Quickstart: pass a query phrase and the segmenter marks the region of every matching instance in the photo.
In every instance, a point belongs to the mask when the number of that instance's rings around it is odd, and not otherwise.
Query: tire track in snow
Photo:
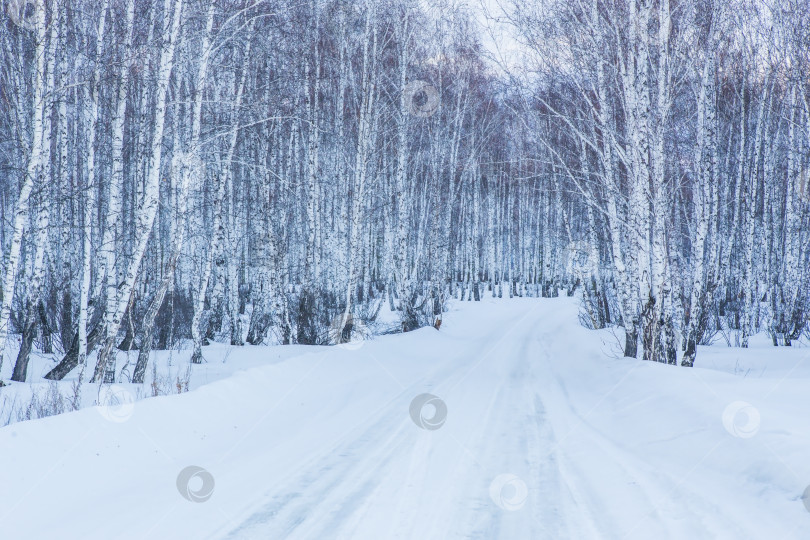
[[[580,414],[566,388],[564,370],[554,362],[577,361],[566,357],[569,336],[560,333],[567,319],[552,309],[536,311],[529,302],[519,315],[494,321],[485,336],[470,336],[477,343],[495,343],[479,354],[440,359],[433,371],[408,385],[378,411],[301,464],[263,498],[227,538],[356,538],[369,536],[392,538],[617,538],[639,538],[653,530],[658,538],[675,538],[682,532],[721,532],[720,521],[702,524],[685,519],[692,505],[717,506],[692,493],[621,446]],[[448,422],[437,432],[420,431],[406,415],[409,399],[429,389],[449,404]],[[530,488],[524,508],[516,511],[501,510],[489,497],[489,486],[495,475],[513,472]],[[639,518],[644,526],[633,530],[634,518]]]
[[[591,423],[577,411],[563,379],[554,367],[550,352],[546,351],[544,358],[544,370],[552,381],[544,390],[557,396],[551,401],[558,406],[554,412],[555,419],[561,423],[567,416],[569,426],[561,445],[570,437],[577,438],[575,448],[598,448],[604,458],[596,468],[589,460],[578,460],[576,452],[560,452],[569,487],[580,501],[579,507],[587,509],[600,509],[599,515],[612,517],[611,522],[599,524],[593,537],[624,539],[668,538],[677,539],[686,537],[747,538],[746,527],[738,525],[740,516],[727,516],[721,521],[695,523],[693,519],[711,508],[717,517],[729,513],[701,494],[689,488],[683,479],[678,479],[646,463],[643,457],[629,452]],[[621,519],[605,504],[622,499],[626,507],[638,509],[633,518],[625,515]],[[608,473],[614,480],[606,483],[601,479]],[[642,526],[655,528],[654,533]],[[689,511],[692,507],[701,512]]]
[[[407,405],[411,398],[431,386],[428,381],[440,381],[434,387],[438,389],[461,381],[490,354],[489,350],[476,357],[478,361],[468,364],[463,362],[464,358],[451,358],[437,365],[434,370],[406,388],[384,406],[371,422],[364,421],[345,433],[339,440],[327,450],[319,453],[280,483],[279,489],[264,496],[263,501],[243,517],[242,523],[228,530],[225,538],[266,538],[269,532],[284,538],[315,538],[317,531],[333,537],[337,530],[343,531],[359,520],[353,514],[366,512],[381,483],[390,475],[387,466],[395,461],[404,465],[410,447],[413,454],[413,432],[418,429],[411,422],[407,414]],[[514,320],[510,318],[490,328],[490,337],[504,336],[514,329]],[[406,525],[412,527],[416,524],[411,518]],[[284,489],[295,485],[295,490]],[[349,468],[340,465],[348,462]],[[459,377],[460,368],[464,374]]]

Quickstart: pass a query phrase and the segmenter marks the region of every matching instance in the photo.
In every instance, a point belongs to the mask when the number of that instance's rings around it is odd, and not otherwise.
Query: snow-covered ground
[[[589,331],[579,326],[575,298],[492,300],[456,304],[438,332],[431,328],[339,347],[214,347],[204,351],[210,362],[191,373],[191,392],[111,407],[96,407],[0,428],[0,539],[348,538],[615,539],[810,539],[810,513],[801,498],[810,481],[810,348],[772,348],[763,337],[746,350],[717,346],[701,348],[695,369],[678,368],[617,357],[615,336],[609,331]],[[183,353],[175,353],[174,366],[183,366]]]

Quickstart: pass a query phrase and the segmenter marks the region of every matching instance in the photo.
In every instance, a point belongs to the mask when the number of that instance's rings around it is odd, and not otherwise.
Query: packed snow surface
[[[802,497],[810,481],[810,360],[808,347],[772,348],[763,336],[746,350],[718,345],[700,348],[697,367],[689,369],[621,358],[613,331],[591,331],[579,326],[575,298],[491,300],[455,304],[438,332],[432,328],[336,347],[254,347],[205,350],[208,372],[224,377],[179,395],[153,398],[113,407],[97,407],[0,428],[0,539],[284,539],[451,539],[810,539],[810,515]]]

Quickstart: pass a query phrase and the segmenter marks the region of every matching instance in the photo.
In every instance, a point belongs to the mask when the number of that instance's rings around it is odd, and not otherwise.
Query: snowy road
[[[141,401],[124,421],[111,422],[93,409],[1,429],[2,485],[31,485],[22,501],[0,492],[0,527],[5,531],[27,531],[23,537],[91,538],[275,538],[443,539],[808,538],[810,517],[799,499],[810,475],[805,453],[810,441],[807,418],[807,362],[795,364],[790,381],[779,375],[743,378],[716,370],[688,370],[608,357],[611,335],[578,327],[576,302],[564,299],[485,301],[449,314],[440,333],[430,329],[377,339],[356,348],[314,348],[312,354],[244,372],[184,395]],[[755,403],[762,419],[755,436],[736,436],[723,427],[724,408],[737,399]],[[205,502],[189,502],[177,493],[177,473],[192,464],[210,473],[210,487],[202,475],[191,479],[190,493],[214,491]],[[438,429],[420,428],[408,412],[414,399],[429,392],[447,406],[421,409],[428,422],[438,410]]]
[[[474,350],[462,349],[450,358],[439,358],[424,377],[406,382],[391,374],[390,379],[400,387],[387,403],[376,405],[334,444],[326,443],[312,459],[302,463],[228,537],[237,538],[293,537],[298,538],[497,538],[535,538],[548,535],[559,538],[556,496],[560,486],[559,471],[554,462],[554,437],[548,425],[538,391],[536,371],[529,359],[549,358],[544,345],[534,331],[541,322],[537,305],[502,318],[494,318],[478,331]],[[427,390],[448,404],[447,421],[437,430],[420,429],[407,414],[409,401]],[[553,487],[532,493],[537,503],[517,511],[502,510],[494,504],[489,495],[490,482],[500,474],[515,474],[506,502],[517,506],[525,502],[520,490],[525,485]],[[424,414],[428,420],[436,412],[427,405]],[[460,343],[470,337],[458,335]]]

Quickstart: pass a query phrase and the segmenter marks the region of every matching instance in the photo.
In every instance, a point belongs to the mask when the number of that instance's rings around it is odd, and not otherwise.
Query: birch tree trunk
[[[339,342],[350,341],[354,326],[352,310],[354,297],[359,277],[360,236],[363,217],[362,213],[366,187],[366,180],[369,164],[369,153],[372,145],[376,88],[376,76],[377,34],[373,24],[375,19],[374,7],[372,3],[367,6],[363,49],[361,84],[361,100],[358,121],[358,133],[354,177],[349,246],[348,245],[348,278],[345,293],[345,308],[339,327]],[[369,37],[373,43],[369,52]]]
[[[125,311],[128,306],[138,272],[149,238],[158,207],[159,183],[162,161],[162,144],[166,115],[166,98],[170,79],[174,63],[174,54],[179,32],[184,0],[164,0],[164,13],[166,20],[162,33],[158,74],[155,101],[155,125],[152,133],[151,154],[143,197],[139,204],[136,219],[136,245],[122,284],[119,287],[115,298],[105,313],[103,339],[91,382],[96,382],[103,374],[106,382],[113,382],[115,362],[110,356]]]
[[[691,258],[692,262],[691,291],[688,307],[686,311],[685,349],[681,365],[691,367],[694,363],[697,351],[696,347],[705,330],[707,299],[707,271],[704,263],[707,258],[707,243],[709,232],[711,196],[711,186],[716,177],[715,146],[715,89],[714,85],[715,71],[714,40],[712,36],[703,70],[698,105],[697,140],[695,160],[697,168],[692,193],[695,210],[695,235],[692,241]]]
[[[12,233],[9,251],[5,258],[5,273],[2,285],[2,302],[0,306],[0,367],[1,369],[9,333],[11,306],[14,295],[23,237],[30,206],[30,198],[35,179],[40,169],[44,144],[43,138],[44,116],[44,103],[48,92],[45,69],[46,65],[46,16],[44,3],[36,2],[33,13],[35,41],[33,85],[33,94],[31,104],[31,125],[32,135],[29,156],[13,215]]]
[[[220,167],[216,179],[214,189],[212,239],[205,262],[197,296],[195,301],[193,318],[191,324],[191,330],[193,343],[192,362],[197,364],[202,363],[202,345],[203,335],[200,328],[205,304],[205,300],[215,261],[223,248],[225,233],[223,225],[222,208],[227,186],[230,180],[230,172],[239,132],[239,119],[238,114],[233,117],[233,123],[228,141],[228,149],[224,167]],[[250,57],[250,50],[248,46],[246,53],[241,76],[237,84],[234,110],[239,112],[246,82]],[[241,326],[238,331],[241,335]]]
[[[180,156],[180,186],[177,198],[177,210],[172,222],[170,254],[163,277],[143,318],[141,344],[133,374],[132,382],[139,383],[143,382],[152,346],[155,319],[169,289],[173,285],[176,267],[185,241],[187,216],[187,205],[191,185],[194,180],[198,185],[204,175],[203,166],[199,156],[203,98],[205,94],[210,56],[215,4],[211,2],[208,7],[205,27],[200,48],[200,59],[195,83],[196,91],[191,110],[191,134],[187,152]]]

